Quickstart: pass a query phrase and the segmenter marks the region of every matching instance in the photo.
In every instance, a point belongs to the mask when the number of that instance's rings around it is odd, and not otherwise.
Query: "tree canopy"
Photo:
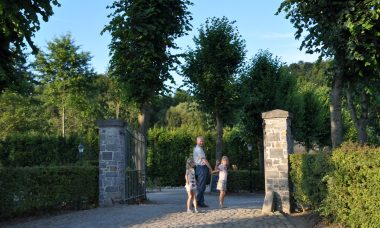
[[[174,40],[183,35],[191,29],[190,21],[192,18],[186,8],[192,3],[187,0],[116,0],[109,8],[115,11],[108,16],[111,18],[110,24],[106,25],[102,32],[110,32],[112,37],[111,44],[109,45],[111,57],[110,64],[110,73],[117,78],[119,82],[123,84],[124,90],[128,98],[136,102],[140,108],[142,113],[141,122],[141,130],[145,136],[147,122],[145,118],[149,119],[148,111],[150,104],[156,95],[165,90],[165,81],[174,79],[169,72],[177,61],[177,55],[171,53],[171,50],[176,48]]]
[[[234,26],[234,22],[230,22],[226,17],[218,18],[207,18],[205,25],[199,29],[199,36],[194,38],[195,46],[195,50],[190,50],[185,57],[185,62],[182,71],[186,81],[202,109],[215,117],[217,124],[217,138],[221,141],[217,141],[216,154],[218,160],[221,155],[222,151],[222,146],[221,142],[223,133],[223,123],[228,120],[236,104],[238,94],[237,94],[235,77],[239,69],[242,65],[245,55],[245,43]]]
[[[22,51],[28,46],[32,49],[34,54],[36,54],[38,49],[33,43],[32,38],[36,32],[40,29],[40,19],[46,22],[53,13],[52,5],[59,6],[58,0],[17,0],[15,1],[1,1],[0,4],[0,82],[0,93],[4,91],[5,88],[10,88],[14,90],[19,90],[26,80],[17,69],[17,63],[25,63],[25,56]]]

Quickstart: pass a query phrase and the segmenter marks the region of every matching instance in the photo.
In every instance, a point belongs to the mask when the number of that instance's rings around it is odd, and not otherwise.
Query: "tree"
[[[178,105],[170,107],[166,113],[166,117],[165,118],[167,125],[168,128],[174,128],[183,126],[187,126],[190,128],[195,128],[202,129],[204,124],[204,118],[198,107],[199,105],[195,102],[182,102],[178,104]]]
[[[334,56],[335,71],[332,78],[331,103],[330,109],[331,113],[331,133],[332,145],[334,148],[340,145],[343,139],[342,128],[342,115],[341,111],[342,91],[345,81],[350,79],[353,76],[360,81],[366,81],[365,77],[378,77],[379,67],[378,61],[380,53],[380,48],[378,44],[380,36],[378,19],[380,15],[379,6],[380,2],[376,0],[361,1],[357,0],[342,1],[336,0],[332,1],[326,0],[314,0],[302,1],[286,0],[281,5],[278,12],[285,11],[287,18],[291,18],[291,21],[297,30],[295,37],[299,39],[305,30],[308,32],[301,44],[301,49],[306,48],[308,53],[318,52],[322,56]],[[363,74],[369,71],[370,75]],[[362,80],[358,79],[361,74]]]
[[[23,50],[28,44],[34,52],[32,53],[37,53],[37,49],[32,40],[35,32],[39,30],[40,26],[40,19],[47,22],[50,16],[53,14],[52,5],[59,6],[58,0],[19,0],[15,1],[1,1],[0,4],[0,82],[0,94],[7,88],[18,90],[23,87],[24,81],[29,80],[23,76],[25,76],[18,71],[16,65],[19,63],[23,64],[26,62]]]
[[[48,42],[47,53],[42,52],[38,54],[34,65],[42,84],[42,99],[47,105],[51,105],[53,110],[57,107],[61,121],[60,127],[62,136],[65,136],[67,127],[66,126],[67,113],[71,114],[72,120],[79,118],[75,125],[81,130],[84,130],[83,122],[93,110],[91,110],[89,99],[91,97],[89,93],[92,91],[90,82],[94,76],[93,69],[90,64],[91,57],[89,53],[81,51],[79,46],[75,45],[73,40],[70,35],[65,35],[55,39],[51,42]]]
[[[187,6],[191,4],[189,0],[116,0],[109,8],[115,11],[108,16],[112,18],[109,24],[103,29],[102,33],[107,31],[111,33],[112,39],[109,46],[111,55],[110,68],[110,73],[115,76],[124,87],[123,92],[125,92],[128,98],[137,103],[140,110],[139,123],[141,132],[146,136],[149,119],[149,110],[153,99],[161,92],[165,90],[164,82],[173,79],[169,72],[177,62],[178,56],[171,53],[171,49],[177,48],[174,42],[175,39],[185,34],[190,30],[190,22],[191,18],[190,14],[187,10]]]
[[[245,54],[245,43],[240,36],[234,26],[234,22],[229,22],[226,17],[218,18],[214,17],[206,21],[205,25],[199,29],[199,36],[193,39],[196,45],[195,50],[190,50],[185,57],[185,64],[182,70],[187,83],[190,87],[197,100],[200,105],[201,109],[213,115],[216,121],[217,136],[216,145],[216,159],[220,159],[222,152],[223,127],[225,122],[231,115],[236,103],[237,93],[235,80],[235,76],[243,62]]]
[[[35,133],[44,134],[50,133],[48,122],[46,118],[44,118],[44,111],[41,102],[33,97],[24,96],[14,92],[4,91],[0,96],[0,128],[2,129],[0,133],[0,139],[4,139],[8,136],[15,134],[31,134]]]
[[[279,59],[275,57],[268,51],[260,51],[250,62],[240,79],[241,102],[242,106],[241,115],[241,120],[245,137],[245,141],[252,143],[257,142],[256,147],[259,160],[259,166],[262,171],[264,166],[263,163],[263,133],[261,113],[267,111],[277,108],[276,105],[276,91],[277,91],[282,72],[281,70],[282,64]]]
[[[278,13],[283,9],[286,13],[286,18],[291,18],[291,21],[297,30],[295,35],[296,39],[300,38],[304,30],[309,33],[301,43],[301,49],[306,48],[306,53],[311,53],[315,52],[320,53],[321,57],[325,56],[329,57],[334,56],[336,69],[333,75],[331,95],[330,117],[331,121],[331,137],[333,149],[341,144],[343,139],[342,122],[341,103],[345,64],[346,46],[346,42],[345,38],[349,32],[347,30],[341,22],[342,10],[346,9],[346,1],[332,1],[328,0],[318,1],[313,0],[305,1],[293,1],[287,0],[282,3],[278,11]]]

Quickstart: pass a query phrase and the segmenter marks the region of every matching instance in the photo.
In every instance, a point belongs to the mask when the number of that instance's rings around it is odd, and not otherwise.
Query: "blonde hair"
[[[221,161],[226,160],[228,162],[229,162],[229,158],[226,156],[222,156]]]
[[[193,159],[194,158],[188,158],[186,164],[186,169],[189,169],[194,167],[195,163]]]

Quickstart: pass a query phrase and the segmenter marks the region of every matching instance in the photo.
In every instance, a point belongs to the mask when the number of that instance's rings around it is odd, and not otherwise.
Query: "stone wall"
[[[289,184],[289,154],[293,152],[293,141],[290,128],[291,124],[291,114],[286,111],[280,110],[273,110],[273,111],[262,113],[262,117],[264,120],[264,153],[265,175],[265,189],[266,193],[273,192],[274,208],[277,211],[281,211],[289,214],[291,210]]]
[[[98,121],[100,138],[99,171],[99,206],[106,206],[111,205],[115,202],[120,202],[124,201],[125,195],[125,122],[118,120],[106,120],[104,121]]]

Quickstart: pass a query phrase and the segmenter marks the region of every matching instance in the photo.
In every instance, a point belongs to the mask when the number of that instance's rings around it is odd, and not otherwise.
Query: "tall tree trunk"
[[[143,135],[145,138],[146,139],[147,139],[147,135],[148,127],[150,116],[150,105],[146,103],[145,104],[144,103],[140,109],[140,113],[138,117],[139,129],[139,130]]]
[[[216,160],[220,160],[222,153],[222,149],[223,131],[223,126],[224,124],[222,118],[221,119],[220,115],[216,115],[216,117],[217,127],[216,125],[217,131],[216,148]]]
[[[116,105],[115,110],[116,108],[115,112],[116,110],[116,119],[119,119],[120,107],[120,101],[118,101],[117,100]]]
[[[257,139],[257,148],[258,152],[259,166],[259,170],[262,172],[264,172],[264,153],[263,140],[259,139],[258,141]]]
[[[343,75],[343,71],[342,66],[338,64],[337,69],[334,75],[331,94],[330,97],[330,117],[331,131],[331,135],[332,147],[335,148],[339,146],[342,142],[343,141],[342,120],[341,100],[342,94],[342,88],[343,80],[342,82]]]
[[[368,116],[369,98],[365,91],[361,91],[361,103],[360,101],[361,109],[361,114],[359,119],[358,117],[352,96],[352,88],[350,84],[348,84],[346,97],[347,95],[347,104],[350,115],[358,134],[358,139],[359,143],[364,144],[368,141],[368,136],[366,130],[368,123]]]
[[[65,107],[63,107],[62,110],[61,122],[62,136],[65,137]]]

